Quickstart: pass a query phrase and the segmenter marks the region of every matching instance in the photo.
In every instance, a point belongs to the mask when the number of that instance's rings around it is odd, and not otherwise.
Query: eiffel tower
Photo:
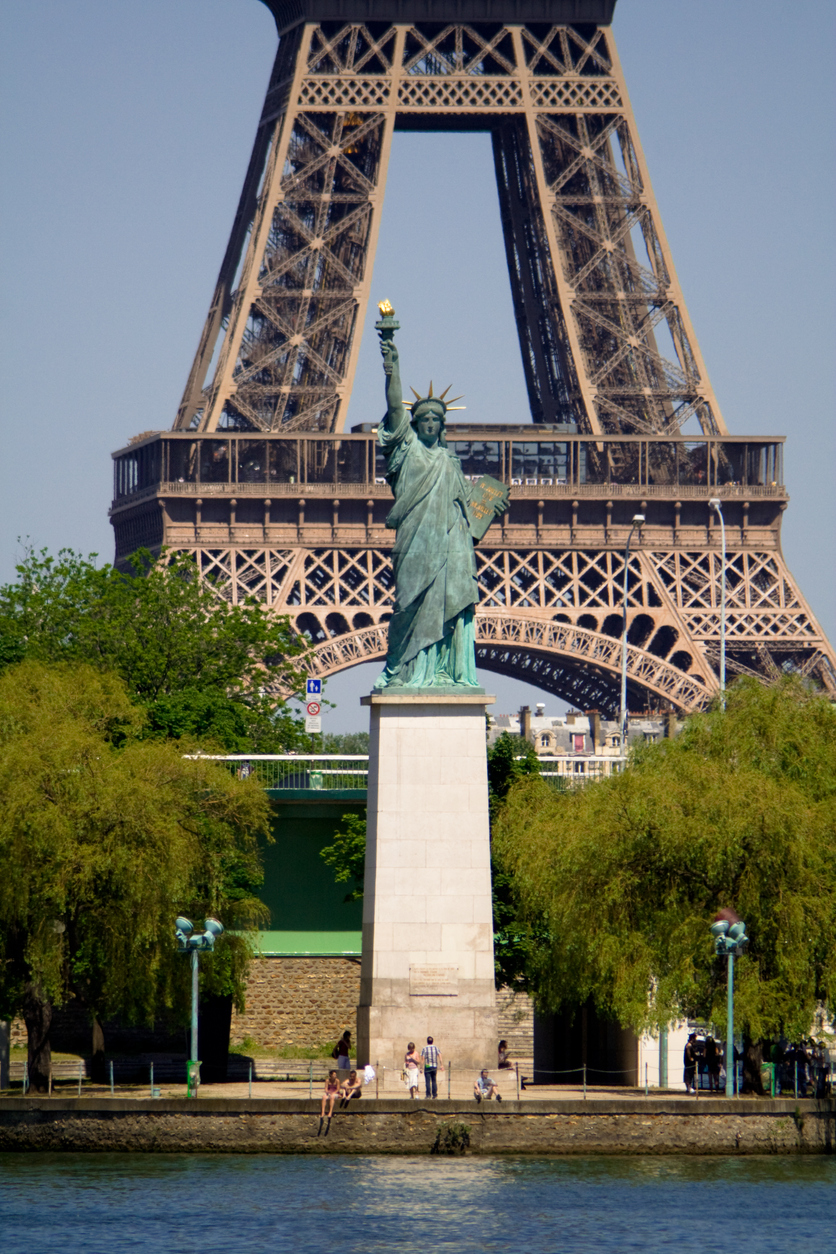
[[[720,500],[725,526],[725,612],[727,670],[768,680],[789,671],[810,677],[836,696],[836,656],[783,561],[779,527],[789,499],[783,481],[783,437],[730,436],[711,386],[678,282],[646,167],[611,30],[613,0],[265,0],[277,20],[279,45],[240,201],[191,373],[171,431],[147,433],[116,454],[113,510],[117,564],[139,546],[188,552],[219,593],[233,602],[253,595],[314,641],[311,670],[323,676],[384,655],[393,595],[386,516],[392,500],[370,426],[341,431],[357,362],[393,135],[397,129],[490,131],[509,274],[530,406],[530,421],[512,426],[451,425],[447,435],[469,477],[488,473],[511,484],[511,509],[478,547],[477,661],[482,667],[526,680],[580,707],[615,715],[619,702],[623,597],[626,586],[628,706],[697,711],[718,691],[724,553],[712,497]]]

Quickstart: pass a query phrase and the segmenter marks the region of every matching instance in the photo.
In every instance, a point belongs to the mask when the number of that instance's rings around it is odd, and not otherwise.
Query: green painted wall
[[[333,870],[319,856],[321,848],[330,845],[345,813],[366,814],[365,790],[325,793],[302,792],[291,794],[271,790],[274,818],[273,827],[274,843],[263,845],[265,879],[260,895],[271,912],[270,930],[261,934],[260,947],[265,955],[345,954],[359,956],[361,949],[362,902],[347,903],[343,901],[349,885],[335,883]]]

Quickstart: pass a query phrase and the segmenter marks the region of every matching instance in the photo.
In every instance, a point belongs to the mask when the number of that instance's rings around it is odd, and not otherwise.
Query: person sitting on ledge
[[[513,1063],[509,1056],[507,1041],[504,1039],[499,1042],[498,1049],[498,1069],[513,1069]]]
[[[325,1133],[327,1137],[336,1100],[340,1093],[340,1086],[337,1070],[330,1070],[326,1080],[322,1098],[319,1125],[317,1136],[321,1134],[327,1111],[327,1124]]]
[[[361,1098],[363,1082],[358,1078],[356,1070],[351,1070],[349,1076],[341,1085],[341,1096],[340,1107],[345,1108],[350,1100]]]
[[[490,1078],[485,1068],[481,1072],[474,1085],[474,1095],[478,1104],[484,1098],[489,1101],[494,1095],[499,1103],[502,1100],[498,1085]]]

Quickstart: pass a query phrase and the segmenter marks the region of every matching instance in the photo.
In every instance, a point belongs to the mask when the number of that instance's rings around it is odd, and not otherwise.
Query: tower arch
[[[618,708],[621,667],[621,641],[584,628],[546,620],[537,621],[522,615],[476,613],[476,666],[528,682],[583,708],[593,706],[614,717]],[[700,676],[685,672],[673,664],[627,643],[627,687],[642,706],[666,702],[681,713],[690,713],[706,707],[712,693]],[[386,658],[387,628],[383,625],[356,630],[314,645],[308,660],[309,674],[324,678],[360,664]]]

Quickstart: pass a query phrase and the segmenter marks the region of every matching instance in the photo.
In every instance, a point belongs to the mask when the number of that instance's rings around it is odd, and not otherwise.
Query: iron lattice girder
[[[242,199],[206,326],[174,428],[336,431],[350,395],[365,310],[393,130],[414,115],[442,130],[468,120],[492,130],[506,250],[533,420],[572,421],[587,432],[675,432],[694,413],[705,432],[725,432],[682,300],[641,153],[611,33],[603,27],[540,27],[454,22],[444,25],[337,22],[299,26],[282,36]],[[672,356],[661,351],[655,337],[660,327],[668,330]],[[204,381],[226,322],[211,383]],[[248,233],[246,253],[237,278],[239,257]]]
[[[593,632],[548,622],[541,623],[512,615],[500,619],[476,613],[477,665],[541,685],[568,700],[593,690],[595,703],[605,714],[614,715],[618,708],[621,642],[605,638]],[[712,694],[692,677],[685,676],[674,666],[628,645],[627,667],[631,690],[650,702],[664,700],[683,712],[694,712],[706,706]],[[386,627],[370,627],[315,645],[306,664],[310,674],[325,676],[357,664],[385,658],[387,643]]]
[[[480,592],[476,647],[481,665],[534,681],[577,705],[614,712],[618,704],[625,497],[632,497],[649,521],[627,569],[628,685],[632,705],[664,700],[682,710],[700,708],[717,689],[721,563],[717,530],[694,511],[696,497],[749,495],[728,539],[726,623],[727,665],[765,680],[787,669],[814,676],[836,696],[836,658],[783,563],[775,518],[769,523],[757,502],[778,492],[775,454],[767,452],[764,473],[747,470],[752,451],[706,447],[702,470],[681,441],[652,447],[647,435],[673,436],[693,414],[706,435],[727,434],[689,320],[654,198],[608,22],[614,0],[544,0],[554,25],[530,18],[525,0],[505,0],[498,22],[496,0],[457,0],[454,21],[401,22],[400,0],[375,3],[375,22],[343,21],[343,0],[321,0],[316,20],[305,20],[307,0],[270,0],[282,35],[231,236],[175,427],[211,433],[224,426],[266,433],[338,430],[350,395],[366,306],[393,132],[398,127],[490,130],[508,267],[532,418],[543,425],[575,423],[582,434],[563,463],[514,472],[514,440],[503,446],[502,472],[514,495],[511,514],[477,552]],[[150,486],[153,450],[142,446],[118,459],[114,524],[121,558],[141,544],[190,552],[216,592],[234,602],[253,595],[273,613],[286,614],[314,640],[314,664],[323,675],[384,654],[394,590],[373,451],[363,451],[365,481],[321,481],[301,438],[288,456],[264,441],[271,471],[259,481],[204,472],[198,436],[191,453],[200,465],[171,470],[171,482]],[[425,15],[447,12],[447,0],[416,0]],[[232,467],[240,441],[231,439],[225,453]]]
[[[536,682],[570,701],[594,687],[599,708],[612,711],[618,708],[624,562],[621,548],[523,549],[479,546],[477,556],[480,601],[477,611],[477,655],[484,666]],[[395,603],[389,548],[364,547],[353,549],[335,545],[326,548],[190,547],[200,571],[218,595],[235,603],[253,595],[275,613],[286,614],[313,641],[312,673],[325,675],[386,655],[387,622]],[[685,551],[641,548],[631,553],[627,584],[628,641],[627,672],[633,703],[642,706],[663,700],[682,711],[702,709],[716,689],[719,654],[719,613],[722,561],[718,550]],[[779,553],[746,550],[728,551],[726,594],[727,653],[731,670],[767,679],[785,670],[816,676],[829,691],[836,692],[836,676],[829,647],[798,593]]]

